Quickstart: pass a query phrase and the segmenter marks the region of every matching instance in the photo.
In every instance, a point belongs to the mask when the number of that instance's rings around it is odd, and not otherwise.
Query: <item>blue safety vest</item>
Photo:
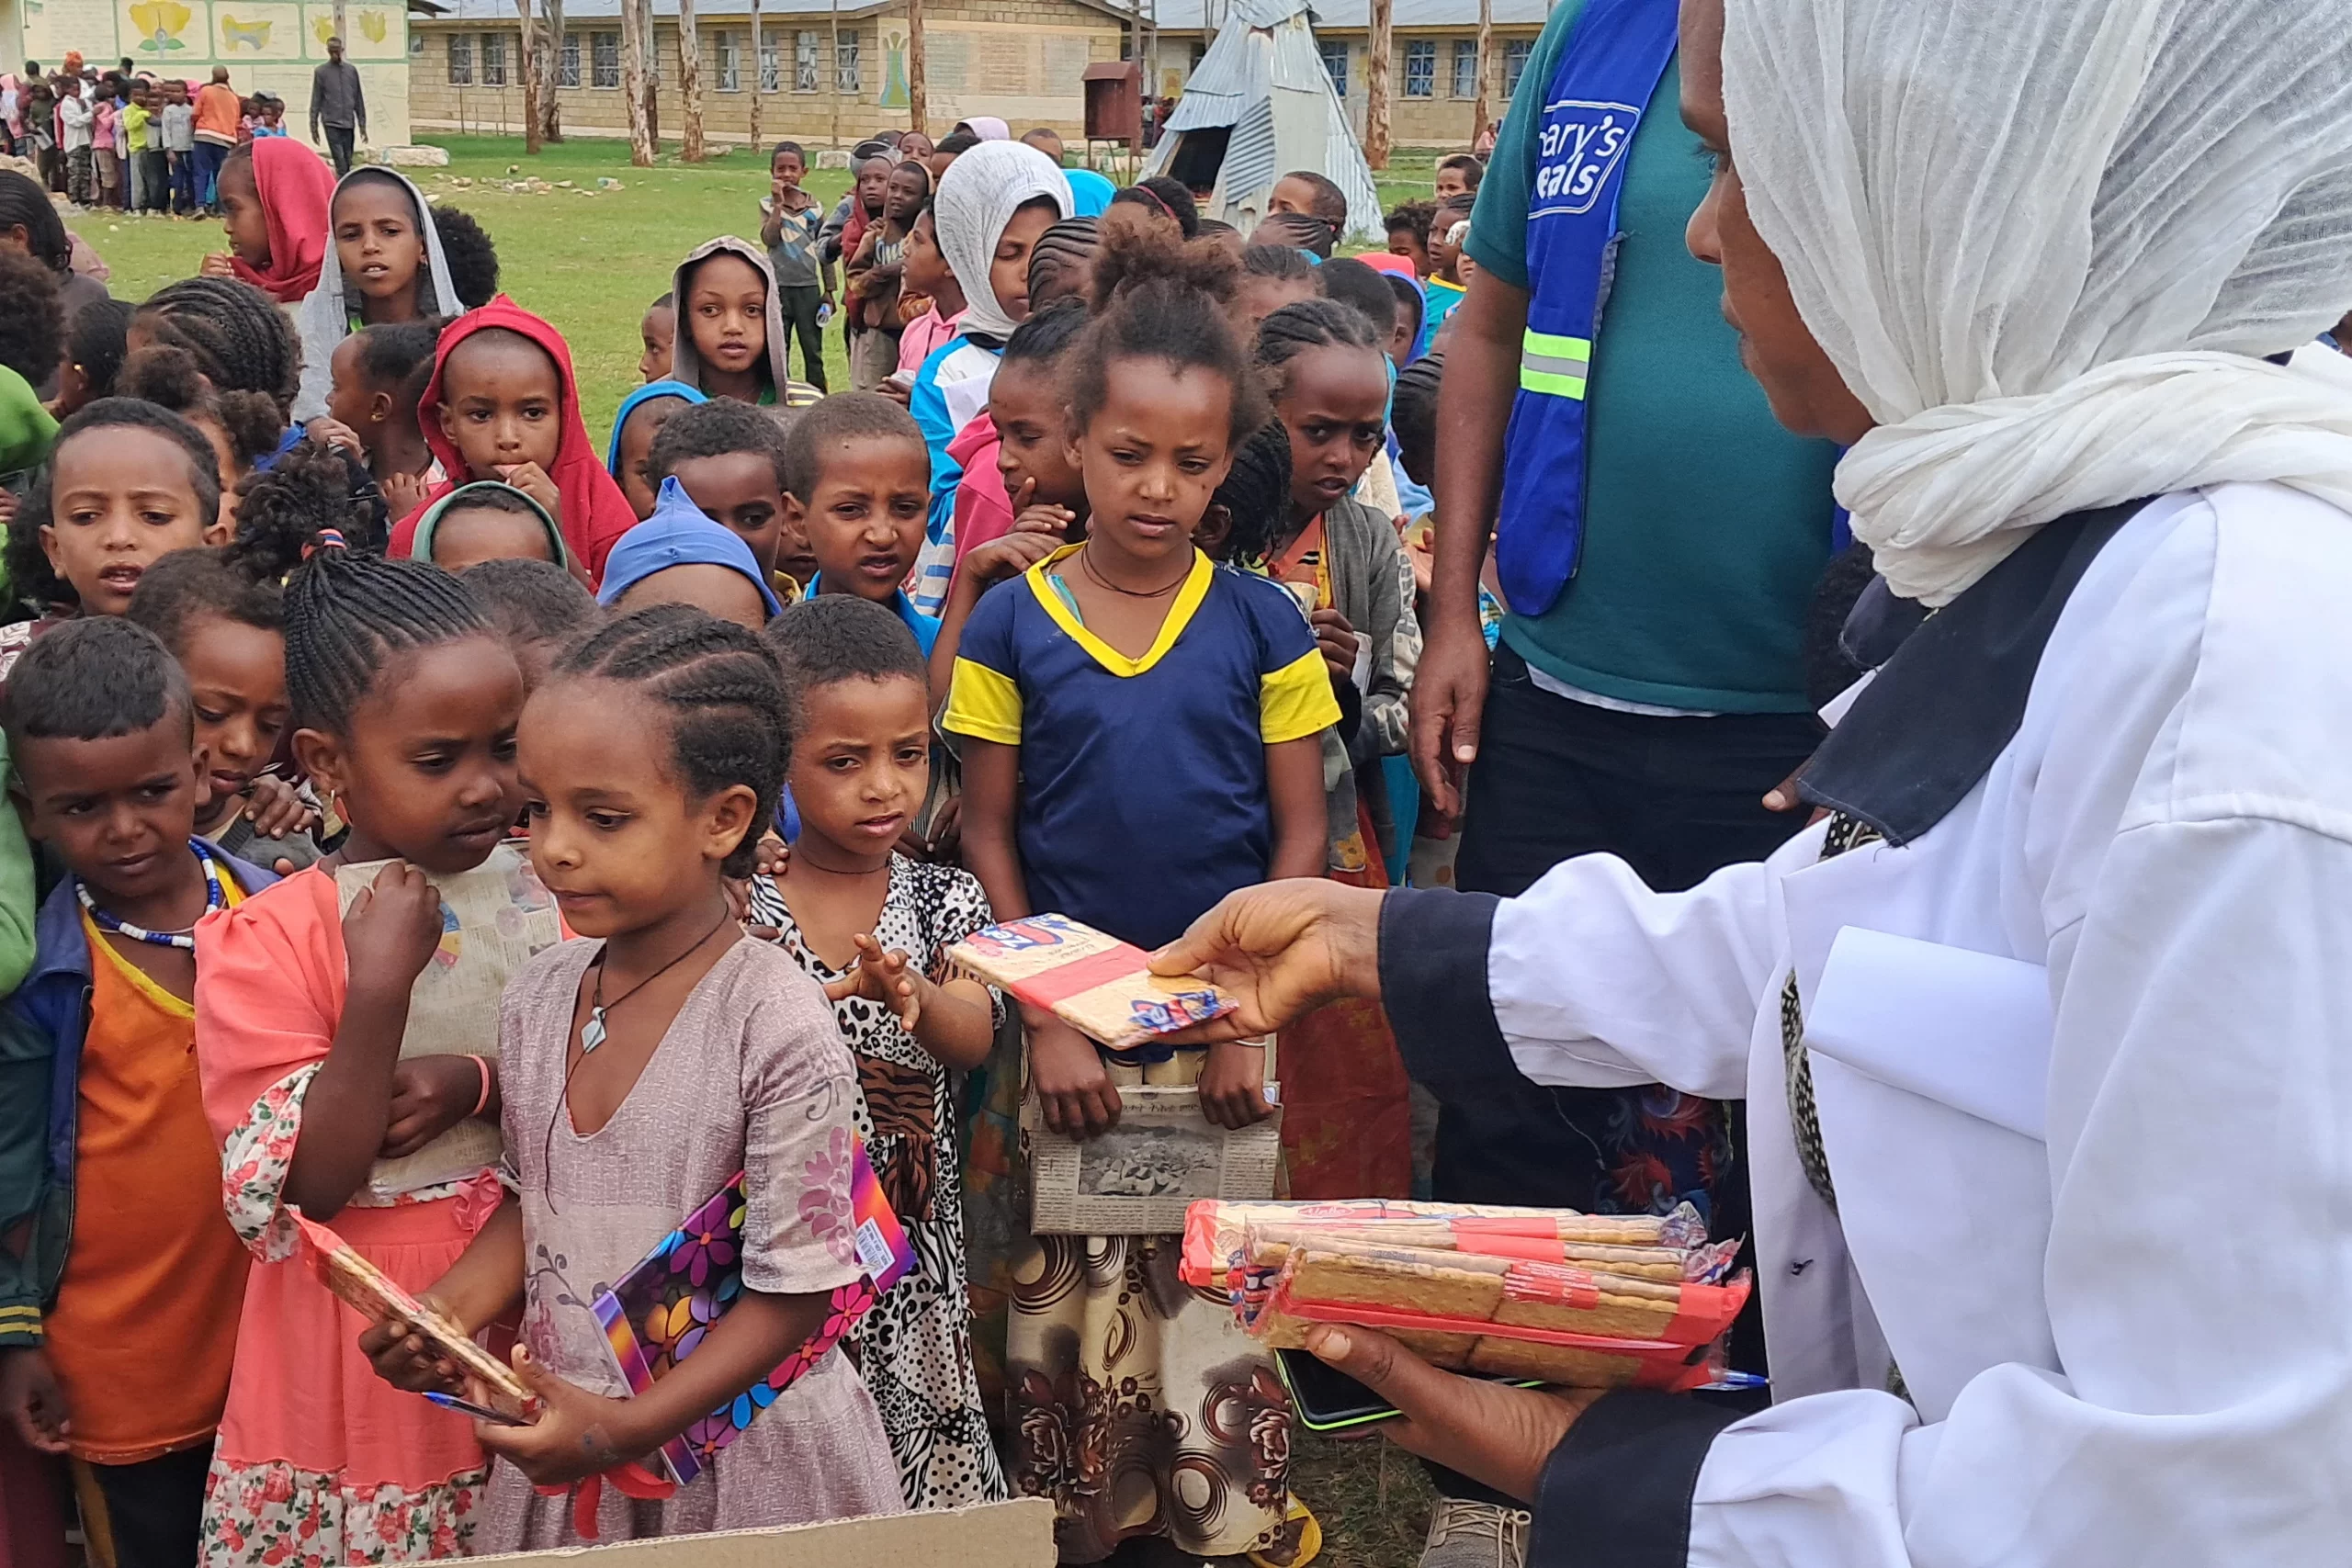
[[[1619,242],[1618,213],[1627,160],[1636,130],[1675,53],[1678,0],[1587,0],[1544,100],[1525,240],[1530,296],[1517,392],[1508,429],[1497,550],[1499,581],[1513,613],[1539,616],[1551,607],[1577,569],[1584,532],[1587,471],[1587,389]]]

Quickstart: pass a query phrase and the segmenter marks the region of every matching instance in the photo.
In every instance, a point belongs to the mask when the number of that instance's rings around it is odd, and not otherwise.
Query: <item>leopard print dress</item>
[[[1007,1483],[988,1428],[972,1359],[954,1076],[914,1041],[882,1005],[854,997],[832,1004],[843,1038],[857,1057],[861,1093],[855,1119],[884,1191],[902,1223],[916,1257],[915,1269],[879,1301],[857,1331],[860,1368],[882,1416],[910,1508],[947,1508],[1007,1497]],[[963,870],[893,856],[888,891],[874,934],[883,948],[907,951],[935,981],[943,976],[947,946],[993,921],[978,880]],[[763,876],[752,883],[751,924],[774,926],[785,951],[821,984],[842,976],[808,948],[780,894]]]

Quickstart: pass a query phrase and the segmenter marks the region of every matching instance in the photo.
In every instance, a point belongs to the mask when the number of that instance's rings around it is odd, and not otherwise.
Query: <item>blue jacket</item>
[[[0,1009],[0,1348],[37,1346],[42,1339],[40,1312],[53,1302],[70,1244],[74,1213],[79,1067],[90,1016],[94,963],[72,876],[54,887],[35,919],[35,962],[25,981]],[[225,867],[248,897],[278,880],[272,873],[224,855]]]

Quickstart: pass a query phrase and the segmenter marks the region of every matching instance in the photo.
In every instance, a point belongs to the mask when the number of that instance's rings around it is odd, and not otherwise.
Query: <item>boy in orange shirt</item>
[[[63,625],[20,658],[0,700],[27,825],[71,870],[40,910],[34,969],[0,1013],[0,1414],[29,1446],[88,1463],[106,1501],[119,1568],[186,1568],[196,1560],[207,1470],[227,1390],[248,1260],[222,1210],[220,1156],[203,1114],[194,1055],[194,923],[275,879],[194,837],[208,775],[186,675],[154,635],[121,617],[91,617]]]
[[[237,143],[243,118],[243,101],[229,85],[229,69],[216,64],[206,85],[198,91],[194,103],[195,174],[198,202],[209,215],[219,216],[218,175],[228,153]]]

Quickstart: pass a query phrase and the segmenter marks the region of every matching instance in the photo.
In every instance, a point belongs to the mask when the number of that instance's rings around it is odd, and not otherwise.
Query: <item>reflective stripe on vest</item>
[[[1579,400],[1585,397],[1592,344],[1590,339],[1540,333],[1529,328],[1524,332],[1519,384],[1525,392]]]

